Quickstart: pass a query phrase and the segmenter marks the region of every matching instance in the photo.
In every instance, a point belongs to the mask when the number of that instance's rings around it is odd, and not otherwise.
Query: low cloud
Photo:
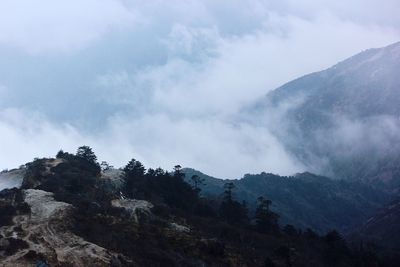
[[[210,1],[206,0],[145,2],[137,0],[73,1],[40,1],[3,1],[0,5],[0,54],[4,59],[0,65],[0,100],[1,168],[9,168],[38,157],[54,155],[60,148],[73,152],[79,145],[86,144],[93,146],[100,158],[120,167],[133,157],[152,167],[170,168],[175,164],[193,167],[223,178],[237,178],[245,173],[263,171],[289,174],[306,169],[270,134],[277,126],[249,124],[240,119],[244,108],[282,84],[307,73],[324,69],[364,49],[383,46],[400,39],[397,1],[387,1],[390,7],[381,12],[376,8],[359,9],[361,1],[354,1],[345,6],[334,1],[325,1],[321,4],[310,1]],[[372,7],[380,6],[381,2],[368,0]]]
[[[351,168],[353,172],[357,177],[349,177],[359,179],[368,178],[368,179],[375,178],[371,175],[377,175],[376,170],[379,170],[381,174],[385,174],[385,166],[389,164],[393,164],[398,156],[398,151],[400,151],[400,122],[398,118],[388,115],[382,115],[378,116],[373,116],[362,119],[352,119],[342,116],[333,116],[334,127],[321,131],[315,132],[315,143],[317,150],[324,152],[326,158],[320,158],[325,161],[325,165],[320,162],[310,162],[310,165],[317,171],[327,174],[334,174],[340,177],[343,170],[336,168]],[[394,175],[393,171],[390,171],[390,175]]]
[[[66,125],[54,125],[48,122],[44,116],[38,113],[32,112],[24,112],[20,110],[12,109],[7,109],[0,112],[0,131],[1,135],[0,144],[1,149],[0,158],[1,165],[0,169],[14,168],[26,163],[32,161],[34,157],[47,157],[54,156],[57,151],[62,148],[75,150],[78,144],[86,143],[87,139],[83,138],[72,126]]]
[[[177,164],[197,168],[217,177],[238,178],[245,172],[260,172],[266,169],[278,173],[289,174],[297,171],[303,167],[291,159],[281,145],[266,129],[243,124],[238,125],[227,121],[204,119],[193,120],[185,119],[172,119],[164,115],[148,115],[138,119],[125,117],[118,117],[110,118],[105,127],[106,131],[96,134],[91,134],[82,135],[70,125],[55,125],[48,123],[41,115],[34,116],[14,110],[6,110],[1,113],[0,120],[0,130],[2,134],[0,145],[6,152],[0,154],[1,167],[14,167],[32,160],[32,157],[53,157],[60,148],[73,153],[79,145],[86,144],[92,146],[97,154],[100,160],[105,160],[118,167],[124,166],[133,156],[149,167],[156,167],[160,166],[166,169],[170,169]]]

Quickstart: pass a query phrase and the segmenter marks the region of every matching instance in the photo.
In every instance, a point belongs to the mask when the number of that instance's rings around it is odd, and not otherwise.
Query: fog
[[[100,160],[105,160],[116,166],[122,166],[134,157],[149,167],[161,167],[170,169],[177,164],[198,169],[208,174],[223,178],[240,178],[243,174],[265,171],[286,175],[306,170],[307,166],[298,162],[271,133],[271,125],[258,125],[239,119],[243,109],[282,84],[305,74],[324,69],[367,48],[384,46],[400,39],[399,5],[397,1],[350,1],[342,4],[332,0],[320,1],[218,1],[154,1],[148,2],[132,0],[38,1],[19,0],[0,2],[0,163],[0,168],[12,168],[38,157],[54,156],[60,148],[73,153],[78,146],[85,144],[92,146]],[[350,131],[345,126],[341,131]]]

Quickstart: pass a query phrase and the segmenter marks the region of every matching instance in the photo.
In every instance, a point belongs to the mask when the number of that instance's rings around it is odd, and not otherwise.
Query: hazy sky
[[[87,144],[92,146],[100,159],[121,167],[132,157],[144,162],[145,166],[171,168],[176,164],[196,168],[207,173],[224,178],[239,178],[245,173],[262,171],[289,174],[305,169],[291,157],[265,127],[256,127],[240,122],[236,118],[241,109],[282,84],[302,75],[323,69],[367,48],[384,46],[400,40],[400,2],[396,0],[354,0],[344,1],[278,0],[274,1],[250,0],[179,0],[57,0],[1,0],[0,8],[0,168],[12,168],[38,157],[53,156],[60,148],[73,152],[79,145]]]

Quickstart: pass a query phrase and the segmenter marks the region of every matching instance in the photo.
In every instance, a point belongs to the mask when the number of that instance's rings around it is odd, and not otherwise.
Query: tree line
[[[194,175],[190,178],[191,184],[185,181],[185,174],[180,165],[176,165],[171,172],[159,168],[155,169],[145,167],[139,160],[131,159],[122,169],[123,173],[122,175],[123,185],[120,192],[126,197],[133,199],[142,199],[157,203],[164,203],[173,208],[177,209],[181,209],[194,215],[214,217],[217,217],[230,224],[241,225],[252,225],[258,231],[262,233],[275,233],[279,231],[279,225],[278,223],[279,215],[271,210],[272,201],[261,195],[257,200],[257,205],[254,216],[250,219],[247,203],[236,200],[234,196],[235,185],[231,182],[226,183],[220,199],[214,201],[201,197],[201,186],[204,185],[204,178]],[[90,146],[80,146],[74,155],[59,150],[56,157],[65,159],[78,158],[90,164],[95,171],[100,175],[101,171],[108,170],[113,167],[103,161],[100,165],[97,161],[97,157]]]

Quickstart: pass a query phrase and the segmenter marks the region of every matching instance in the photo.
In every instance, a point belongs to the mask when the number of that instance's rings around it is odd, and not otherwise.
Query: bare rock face
[[[105,186],[105,189],[109,191],[110,192],[121,191],[124,185],[123,176],[123,172],[121,169],[109,168],[110,169],[103,170],[100,175],[100,178],[103,182]]]
[[[68,216],[68,214],[72,207],[71,205],[63,202],[59,202],[55,201],[53,197],[53,193],[48,192],[40,190],[29,189],[24,191],[25,197],[25,201],[31,208],[31,215],[30,219],[31,223],[39,224],[48,222],[50,220],[54,220],[61,219]]]
[[[173,222],[171,224],[170,222],[169,228],[175,231],[183,233],[188,233],[192,230],[189,227]]]
[[[52,266],[110,266],[110,263],[118,256],[103,248],[87,241],[67,230],[70,219],[73,209],[72,205],[62,202],[55,201],[52,193],[40,190],[29,189],[24,191],[24,200],[31,208],[31,215],[18,215],[14,217],[12,226],[5,226],[0,228],[0,243],[14,242],[19,246],[16,252],[9,255],[0,255],[2,266],[34,266],[36,260],[40,259],[44,259]]]
[[[8,171],[4,171],[0,172],[0,191],[6,188],[20,187],[25,173],[25,169],[21,168],[20,169],[16,169]]]
[[[108,179],[115,183],[116,185],[121,186],[122,186],[123,181],[122,176],[123,176],[123,172],[121,169],[117,169],[112,168],[102,171],[101,176],[101,178],[106,179]]]
[[[112,200],[112,206],[120,208],[124,208],[129,214],[132,219],[137,223],[139,223],[140,218],[150,217],[151,215],[151,209],[153,208],[153,204],[149,202],[144,200],[128,199],[115,199],[117,200]]]

